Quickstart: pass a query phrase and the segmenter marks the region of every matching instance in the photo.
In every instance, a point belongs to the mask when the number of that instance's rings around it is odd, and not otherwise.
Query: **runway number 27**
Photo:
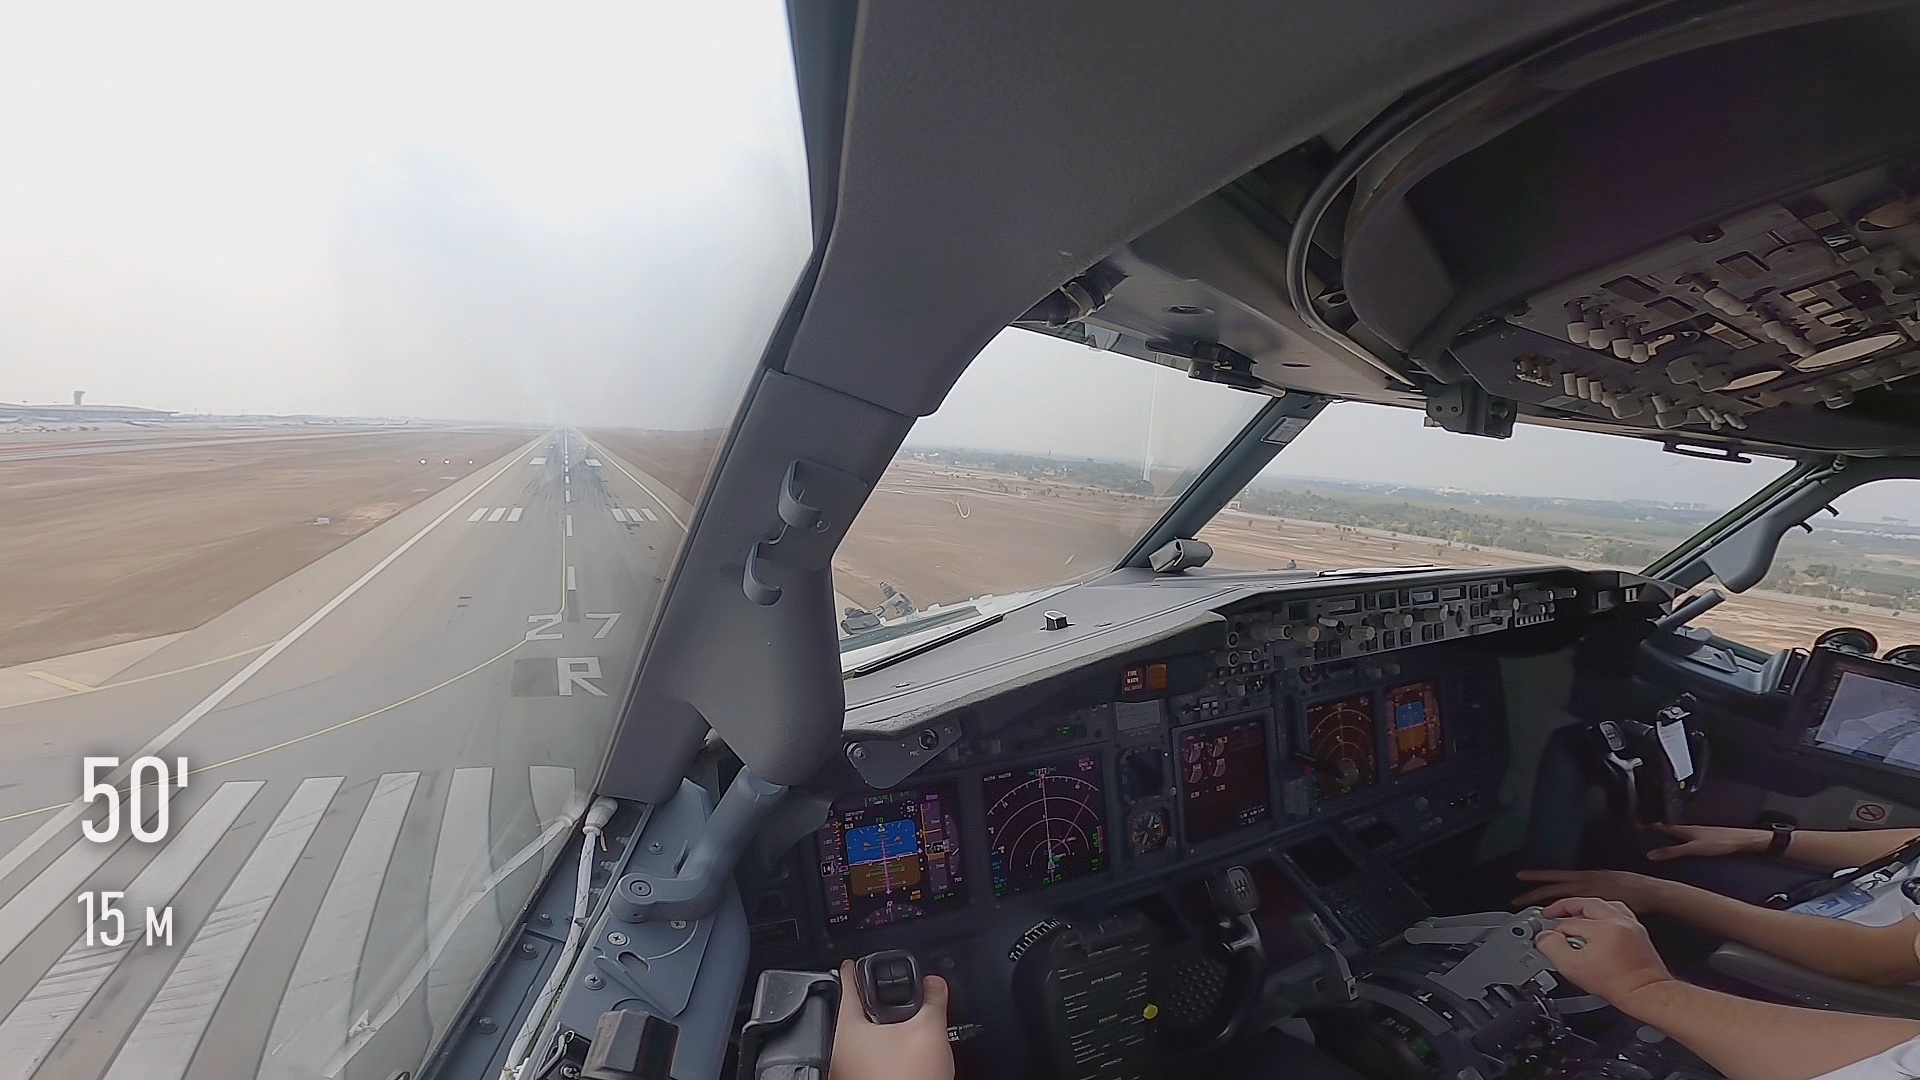
[[[564,619],[564,613],[528,615],[527,621],[536,625],[524,634],[524,641],[561,640],[563,635],[554,628]],[[605,638],[621,617],[620,612],[602,613],[586,612],[585,618],[602,622],[592,637],[597,640]]]
[[[185,787],[188,774],[187,758],[176,758],[171,767],[164,759],[148,756],[134,759],[129,767],[124,797],[128,830],[135,840],[148,843],[164,840],[169,828],[170,792]],[[89,841],[112,842],[119,839],[122,816],[122,792],[107,776],[120,765],[120,759],[113,757],[84,757],[82,801],[91,804],[104,802],[105,814],[102,822],[82,821],[83,834]],[[148,817],[147,797],[144,793],[150,785],[153,790],[152,825],[146,824]]]

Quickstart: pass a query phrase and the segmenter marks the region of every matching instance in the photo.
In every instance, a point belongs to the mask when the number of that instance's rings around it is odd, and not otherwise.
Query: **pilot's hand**
[[[1772,840],[1772,834],[1765,830],[1711,826],[1655,824],[1652,828],[1679,842],[1649,851],[1646,858],[1658,862],[1682,858],[1765,854]]]
[[[913,1017],[898,1024],[876,1025],[867,1018],[858,999],[854,962],[844,960],[839,973],[843,990],[831,1055],[830,1080],[954,1080],[954,1058],[947,1038],[949,989],[940,976],[925,976],[923,983],[923,1005]]]
[[[1513,905],[1520,907],[1577,897],[1596,897],[1625,904],[1633,911],[1643,914],[1665,914],[1678,890],[1685,887],[1671,882],[1631,872],[1598,870],[1548,870],[1523,870],[1516,875],[1522,881],[1538,883],[1537,887],[1514,898]]]
[[[1562,976],[1587,992],[1597,995],[1616,1007],[1629,1012],[1633,996],[1651,987],[1676,981],[1652,944],[1645,929],[1624,905],[1590,896],[1559,901],[1543,910],[1542,916],[1559,920],[1557,927],[1537,935],[1534,945]]]

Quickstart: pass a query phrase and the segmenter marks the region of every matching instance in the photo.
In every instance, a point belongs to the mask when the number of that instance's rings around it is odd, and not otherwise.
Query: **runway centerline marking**
[[[259,672],[439,526],[515,465],[535,447],[539,440],[531,440],[508,461],[466,495],[447,508],[300,623],[266,648],[261,654],[177,720],[124,759],[124,763],[105,779],[111,784],[124,780],[132,761],[158,754],[253,678]],[[52,840],[55,835],[79,819],[90,804],[76,798],[22,842],[0,858],[0,882]]]

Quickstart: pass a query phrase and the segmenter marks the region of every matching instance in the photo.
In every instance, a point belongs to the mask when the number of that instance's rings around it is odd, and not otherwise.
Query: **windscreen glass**
[[[1710,460],[1671,453],[1649,440],[1521,423],[1508,440],[1469,436],[1427,426],[1422,412],[1379,405],[1331,404],[1198,534],[1214,548],[1212,566],[1236,569],[1315,571],[1413,565],[1459,567],[1550,563],[1638,571],[1688,539],[1793,466],[1786,459]],[[1874,505],[1872,526],[1843,525],[1839,545],[1824,536],[1817,549],[1789,538],[1781,550],[1799,552],[1795,596],[1769,584],[1734,598],[1698,621],[1729,637],[1770,648],[1809,644],[1836,614],[1822,611],[1823,586],[1836,585],[1820,552],[1845,552],[1846,585],[1892,584],[1874,573],[1903,573],[1896,560],[1920,561],[1920,548],[1902,521],[1876,519],[1900,512]]]
[[[1032,601],[1035,593],[1110,571],[1268,398],[1188,378],[1185,371],[1017,329],[1007,329],[976,357],[937,412],[915,424],[835,555],[833,569],[843,657],[850,666],[897,647],[910,647],[937,629]]]
[[[629,680],[720,440],[811,246],[807,180],[783,4],[756,1],[720,9],[582,2],[437,10],[310,3],[264,7],[193,1],[160,5],[13,5],[0,21],[0,536],[0,1075],[81,1077],[413,1075],[454,1020],[590,797]]]

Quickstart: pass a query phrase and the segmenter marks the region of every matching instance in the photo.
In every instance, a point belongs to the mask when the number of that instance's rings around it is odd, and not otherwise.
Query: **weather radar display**
[[[1372,784],[1377,776],[1376,736],[1372,694],[1362,694],[1354,697],[1310,706],[1306,711],[1308,754],[1321,798],[1333,798]]]
[[[965,906],[966,898],[958,844],[958,801],[951,784],[850,798],[835,804],[816,836],[829,925],[875,928],[937,911]]]
[[[1083,877],[1104,870],[1108,862],[1103,790],[1098,759],[1089,754],[982,777],[982,787],[989,841],[988,859],[994,895],[1004,896]]]

